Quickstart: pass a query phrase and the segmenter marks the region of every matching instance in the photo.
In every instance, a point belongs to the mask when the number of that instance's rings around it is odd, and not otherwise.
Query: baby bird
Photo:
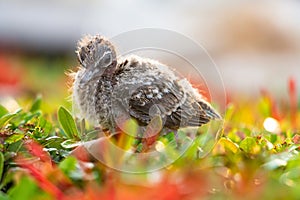
[[[221,119],[220,115],[213,109],[209,103],[205,101],[196,89],[194,89],[188,80],[177,76],[169,67],[157,61],[136,56],[118,57],[114,47],[106,38],[98,35],[94,36],[86,36],[78,42],[78,47],[76,52],[80,67],[75,76],[73,86],[73,103],[79,110],[80,116],[95,124],[100,125],[103,130],[107,130],[113,133],[120,124],[128,119],[135,119],[139,126],[146,128],[153,120],[157,115],[161,120],[162,128],[175,131],[180,128],[189,127],[198,127],[209,122],[210,120]]]

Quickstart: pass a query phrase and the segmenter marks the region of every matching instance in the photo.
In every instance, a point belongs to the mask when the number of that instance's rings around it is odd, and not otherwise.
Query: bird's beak
[[[80,84],[84,84],[90,81],[90,80],[92,76],[92,71],[88,71],[90,70],[86,71],[85,71],[81,78],[80,83]]]
[[[102,72],[98,69],[94,69],[96,70],[86,70],[83,74],[80,81],[80,84],[85,84],[92,81],[98,80],[102,74]]]

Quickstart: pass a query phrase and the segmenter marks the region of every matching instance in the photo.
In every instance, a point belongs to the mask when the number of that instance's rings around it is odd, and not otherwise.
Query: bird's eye
[[[79,60],[82,65],[84,60],[85,60],[86,56],[86,55],[81,52],[79,54],[80,59],[79,57]]]
[[[80,64],[83,66],[84,61],[86,58],[89,51],[90,50],[86,47],[82,47],[77,53],[77,57]]]

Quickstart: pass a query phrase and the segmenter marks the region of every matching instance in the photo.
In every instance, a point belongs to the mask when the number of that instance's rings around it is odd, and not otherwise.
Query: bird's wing
[[[208,103],[203,100],[204,101],[195,101],[191,98],[188,97],[187,99],[177,110],[167,117],[165,124],[165,126],[166,126],[173,129],[177,129],[181,127],[196,126],[200,126],[209,122],[210,120],[215,119],[222,119],[219,115]]]
[[[161,82],[162,83],[157,83],[150,85],[143,85],[137,88],[132,94],[129,100],[129,112],[131,116],[137,119],[140,123],[148,124],[154,116],[159,115],[163,118],[170,115],[178,109],[184,101],[186,97],[186,95],[183,91],[181,87],[175,82],[169,84]]]
[[[163,84],[145,85],[138,88],[132,95],[129,101],[129,112],[131,116],[137,119],[140,123],[148,124],[151,120],[151,119],[157,115],[161,116],[163,120],[164,126],[173,129],[177,129],[181,127],[196,126],[200,126],[207,123],[213,119],[220,119],[220,117],[216,111],[205,101],[197,101],[191,96],[183,91],[181,87],[175,81],[172,87],[167,87]]]

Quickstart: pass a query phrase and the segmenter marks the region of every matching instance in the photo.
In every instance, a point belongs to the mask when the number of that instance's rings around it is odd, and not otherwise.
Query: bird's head
[[[108,40],[103,37],[99,36],[100,35],[92,36],[89,35],[84,37],[78,42],[78,46],[76,52],[78,60],[83,71],[81,78],[80,83],[86,83],[91,81],[96,80],[105,73],[111,72],[110,68],[113,70],[116,65],[116,53],[114,48],[112,44]]]

